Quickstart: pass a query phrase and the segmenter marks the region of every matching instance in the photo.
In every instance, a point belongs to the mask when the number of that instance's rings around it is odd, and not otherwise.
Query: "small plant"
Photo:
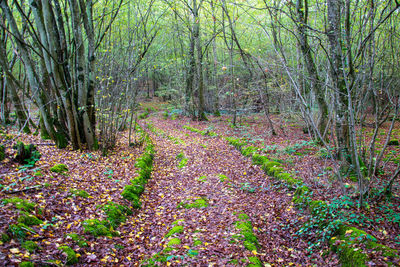
[[[83,247],[87,247],[88,245],[87,241],[86,240],[86,239],[79,235],[75,233],[69,233],[71,234],[67,234],[68,239],[69,238],[76,244],[80,247],[82,248]]]
[[[222,182],[229,181],[229,179],[226,175],[220,174],[218,174],[219,180]]]
[[[245,183],[241,183],[241,185],[240,189],[242,190],[250,193],[254,193],[256,189],[256,187],[251,187],[253,186],[249,183],[247,182]]]
[[[185,167],[188,161],[188,159],[186,158],[184,158],[179,162],[178,167],[178,168],[183,169],[181,168]]]
[[[26,241],[21,244],[21,247],[25,249],[30,253],[32,253],[40,247],[34,242],[32,241]]]
[[[82,226],[83,224],[84,231],[85,233],[89,233],[93,235],[94,237],[103,236],[111,236],[115,235],[115,232],[112,231],[107,227],[108,223],[107,221],[100,221],[97,219],[88,219],[84,221],[83,220]]]
[[[165,238],[168,238],[176,234],[183,233],[184,229],[185,228],[181,225],[177,225],[173,227],[169,230],[169,231],[165,236]]]
[[[72,196],[76,197],[77,196],[84,198],[88,198],[90,196],[89,193],[84,190],[76,189],[72,188],[68,190],[70,191],[68,192],[70,192]]]
[[[43,223],[44,222],[36,217],[36,216],[28,214],[29,213],[23,212],[23,216],[22,214],[19,218],[18,216],[18,222],[24,224],[28,226],[39,225]]]

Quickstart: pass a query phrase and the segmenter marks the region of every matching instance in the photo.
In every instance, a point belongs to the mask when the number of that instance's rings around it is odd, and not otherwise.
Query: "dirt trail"
[[[133,232],[136,246],[132,246],[129,255],[134,260],[156,259],[160,252],[175,266],[188,263],[197,265],[214,264],[218,266],[236,264],[243,265],[250,262],[249,257],[257,257],[264,263],[283,265],[299,265],[310,264],[311,259],[319,256],[308,257],[305,252],[306,244],[299,239],[294,238],[295,229],[291,225],[296,223],[298,216],[291,203],[291,194],[285,191],[279,193],[271,181],[258,166],[253,166],[250,160],[242,155],[221,138],[203,136],[184,129],[178,121],[165,121],[154,117],[149,120],[153,130],[152,136],[157,150],[152,178],[149,182],[142,197],[143,206],[136,219],[137,223]],[[260,245],[256,251],[246,249],[241,240],[233,237],[238,235],[240,230],[235,227],[235,222],[242,213],[249,215],[256,236]],[[200,198],[207,201],[209,206],[200,208],[181,207],[185,204],[189,204]],[[174,234],[169,238],[165,237],[172,228],[179,225],[183,226],[183,232]],[[182,244],[168,245],[172,238],[179,244],[178,237]],[[180,162],[187,157],[187,162],[185,166]]]

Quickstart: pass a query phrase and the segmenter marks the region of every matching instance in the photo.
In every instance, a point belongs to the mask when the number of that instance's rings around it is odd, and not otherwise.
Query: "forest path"
[[[302,265],[311,263],[305,252],[306,245],[303,241],[294,238],[295,229],[290,225],[296,223],[298,216],[291,203],[291,194],[287,192],[278,192],[269,179],[259,167],[252,165],[251,161],[242,155],[221,138],[204,136],[184,129],[181,121],[164,120],[152,116],[148,121],[156,148],[156,154],[152,176],[142,197],[142,209],[138,214],[135,233],[137,248],[132,251],[132,258],[146,262],[159,264],[165,260],[174,265],[191,264],[202,265],[206,264],[227,265],[256,263],[257,258],[264,263],[283,265]],[[247,214],[252,224],[253,232],[260,245],[255,249],[247,243],[245,247],[238,228],[235,223],[238,219],[239,214]],[[206,202],[208,207],[199,207]],[[249,242],[256,244],[254,240]]]

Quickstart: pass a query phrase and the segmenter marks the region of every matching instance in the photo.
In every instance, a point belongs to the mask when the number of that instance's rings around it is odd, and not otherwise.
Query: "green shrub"
[[[50,168],[50,171],[57,173],[61,173],[59,174],[66,172],[68,172],[68,169],[66,165],[64,164],[58,164],[54,165],[54,166]]]
[[[11,238],[8,234],[4,233],[2,233],[1,236],[1,242],[6,243],[10,241],[11,239]]]

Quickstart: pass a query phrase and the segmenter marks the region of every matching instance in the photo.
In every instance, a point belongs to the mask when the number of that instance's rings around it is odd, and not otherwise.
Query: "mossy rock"
[[[71,265],[79,263],[78,262],[78,258],[74,250],[68,246],[60,246],[58,249],[63,252],[66,256],[65,264],[67,265]]]
[[[106,225],[109,223],[104,221],[100,221],[97,219],[88,219],[84,221],[83,222],[84,233],[89,233],[93,235],[94,237],[103,236],[107,236],[111,237],[111,236],[115,235],[115,233],[109,229]]]
[[[252,162],[254,165],[258,165],[262,166],[263,164],[268,162],[269,161],[267,157],[256,153],[255,152],[252,156]]]
[[[58,164],[54,165],[54,166],[50,168],[50,171],[57,173],[63,174],[62,173],[68,172],[68,169],[66,165],[64,164]]]
[[[27,145],[22,142],[17,142],[17,143],[14,147],[17,151],[17,153],[15,157],[15,160],[22,164],[27,163],[32,160],[35,162],[36,161],[40,158],[41,155],[40,154],[35,145],[31,144]]]
[[[172,227],[169,232],[165,235],[165,238],[168,238],[176,234],[183,233],[184,229],[185,228],[181,225],[177,225],[173,227]]]
[[[3,199],[3,203],[7,204],[10,203],[14,204],[14,207],[20,210],[27,212],[32,212],[35,208],[36,204],[23,199],[17,198],[11,198],[7,199]]]
[[[248,215],[242,213],[237,215],[239,220],[235,222],[235,228],[239,230],[240,234],[233,237],[235,239],[239,239],[243,241],[243,245],[247,250],[252,251],[256,250],[259,245],[257,238],[254,234],[252,224]]]
[[[144,187],[141,183],[141,181],[137,180],[132,180],[132,181],[131,185],[128,185],[124,188],[134,194],[139,195],[143,193],[144,191]]]
[[[242,155],[246,156],[247,157],[252,156],[257,150],[258,152],[258,148],[253,146],[248,146],[246,147],[242,147],[241,150]]]
[[[28,261],[24,261],[18,264],[20,265],[17,266],[22,267],[34,267],[34,263]]]
[[[84,198],[88,198],[90,196],[89,193],[84,190],[76,189],[72,188],[68,190],[70,191],[69,192],[74,196],[78,196]]]
[[[43,223],[44,222],[36,217],[36,216],[28,214],[29,213],[23,212],[23,214],[17,219],[19,223],[20,223],[24,224],[28,226],[39,225]]]
[[[181,244],[181,240],[178,238],[173,238],[168,242],[167,246],[170,247],[174,247]]]
[[[240,150],[243,145],[244,147],[247,143],[242,139],[240,139],[232,137],[227,137],[226,139],[229,143],[229,144],[233,145],[236,149]]]
[[[284,182],[290,188],[288,189],[293,189],[297,187],[298,185],[302,183],[303,182],[293,177],[292,176],[290,173],[286,173],[282,172],[277,175],[276,178]]]
[[[142,208],[141,207],[141,204],[139,196],[135,193],[130,190],[135,189],[135,187],[131,185],[126,185],[124,189],[122,193],[121,192],[122,197],[130,201],[133,208],[138,209]]]
[[[19,224],[11,224],[8,229],[8,232],[12,234],[11,235],[19,240],[24,240],[28,232],[31,233],[35,233],[35,231],[33,229],[26,225],[22,223],[17,223]]]
[[[298,187],[295,192],[293,197],[292,200],[295,204],[296,205],[303,206],[307,206],[309,201],[309,195],[310,195],[312,191],[311,190],[308,186],[304,185]]]
[[[282,167],[274,166],[275,167],[271,167],[267,173],[267,174],[272,176],[276,178],[278,177],[278,173],[279,175],[282,171],[283,172],[284,169]]]
[[[35,242],[31,241],[26,241],[21,244],[21,247],[25,249],[30,253],[32,253],[38,249],[39,249],[39,247]]]
[[[73,242],[79,246],[80,247],[88,247],[88,244],[85,238],[75,233],[69,233],[71,234],[67,234],[67,237],[71,238]]]
[[[263,163],[262,167],[261,167],[266,174],[271,175],[270,173],[270,169],[274,167],[278,167],[282,166],[282,164],[278,162],[274,161],[267,161]]]

